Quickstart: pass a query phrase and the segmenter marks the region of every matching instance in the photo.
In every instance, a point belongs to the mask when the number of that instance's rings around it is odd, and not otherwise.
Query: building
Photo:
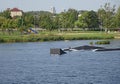
[[[55,7],[51,7],[51,12],[52,14],[56,14],[56,10]]]
[[[12,18],[18,16],[22,16],[23,15],[23,11],[17,8],[14,8],[10,10],[10,15]]]

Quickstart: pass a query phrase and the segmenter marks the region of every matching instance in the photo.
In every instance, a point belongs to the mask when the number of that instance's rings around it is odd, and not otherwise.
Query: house
[[[17,8],[14,8],[10,10],[10,15],[12,18],[18,16],[22,16],[23,15],[23,11]]]

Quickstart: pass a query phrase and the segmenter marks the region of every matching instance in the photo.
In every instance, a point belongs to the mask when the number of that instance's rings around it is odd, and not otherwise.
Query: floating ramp
[[[85,45],[86,46],[82,46],[70,48],[64,49],[64,51],[72,51],[73,49],[76,50],[86,50],[99,51],[115,51],[120,50],[120,48],[107,48],[95,46],[91,46]]]
[[[94,46],[90,46],[87,45],[83,46],[75,47],[71,48],[71,47],[64,49],[58,48],[54,48],[50,49],[50,54],[56,54],[60,55],[64,54],[68,51],[73,51],[86,50],[99,51],[116,51],[120,50],[120,48],[109,48],[109,49],[102,47]]]
[[[73,49],[76,50],[87,50],[100,49],[106,49],[103,47],[92,46],[84,45],[86,46],[82,46],[70,48],[64,49],[64,51],[72,51]]]

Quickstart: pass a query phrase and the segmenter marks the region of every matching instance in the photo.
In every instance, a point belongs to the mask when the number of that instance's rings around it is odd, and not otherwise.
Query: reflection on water
[[[4,44],[0,44],[0,84],[120,84],[120,51],[99,52],[86,51],[82,51],[68,52],[68,53],[61,56],[55,55],[51,55],[50,57],[49,50],[51,48],[68,48],[69,46],[74,47],[89,44],[90,40],[84,40],[80,41],[70,41],[66,42],[64,41],[50,42],[24,43],[20,43]],[[100,45],[100,46],[109,48],[114,47],[120,47],[120,40],[111,40],[111,44],[109,45]],[[94,41],[96,40],[91,40]]]

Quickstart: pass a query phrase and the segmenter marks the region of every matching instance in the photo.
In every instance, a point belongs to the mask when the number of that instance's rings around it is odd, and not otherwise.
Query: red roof
[[[16,11],[14,12],[18,11],[22,11],[21,10],[17,8],[13,8],[13,9],[10,10],[12,11]]]

